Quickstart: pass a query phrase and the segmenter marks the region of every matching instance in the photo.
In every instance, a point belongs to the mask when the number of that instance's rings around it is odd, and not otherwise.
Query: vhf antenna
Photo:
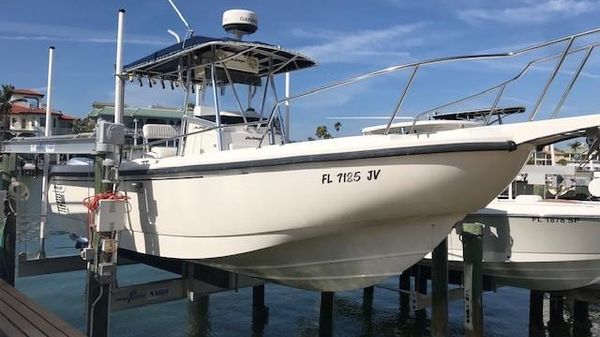
[[[179,10],[176,6],[173,0],[168,0],[168,1],[185,26],[187,30],[186,37],[185,35],[184,41],[193,35],[193,30],[192,28]],[[172,34],[171,32],[168,33]]]

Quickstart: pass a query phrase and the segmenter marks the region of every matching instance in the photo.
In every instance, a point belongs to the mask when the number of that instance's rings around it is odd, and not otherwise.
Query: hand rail
[[[471,95],[455,100],[422,112],[416,115],[409,133],[412,133],[418,120],[420,120],[423,116],[428,115],[433,112],[453,105],[465,102],[484,95],[500,88],[499,96],[501,95],[507,85],[517,80],[526,74],[532,66],[560,57],[563,54],[555,54],[535,59],[531,61],[518,73],[513,77],[496,85]],[[584,50],[593,49],[596,47],[600,46],[600,43],[596,43],[584,46],[569,51],[568,55],[574,54]],[[586,62],[582,62],[576,74],[579,74]],[[490,119],[494,109],[491,109],[489,115],[488,120]],[[590,56],[586,54],[585,61]],[[570,86],[572,88],[574,81]],[[499,101],[499,97],[495,99]]]
[[[348,85],[360,81],[410,68],[414,68],[413,73],[411,77],[404,87],[402,96],[406,95],[415,72],[418,67],[449,62],[462,61],[495,59],[502,58],[510,58],[566,41],[569,41],[566,47],[560,55],[559,61],[555,67],[551,76],[547,82],[536,104],[538,110],[548,88],[553,81],[563,63],[565,57],[575,52],[570,49],[575,39],[584,36],[594,34],[600,32],[600,27],[589,30],[564,37],[540,43],[513,51],[502,53],[479,54],[443,57],[389,67],[357,76],[344,80],[324,85],[278,101],[271,110],[265,130],[258,145],[260,147],[274,120],[276,109],[283,103],[290,102],[325,91]],[[531,66],[531,61],[526,68],[519,74],[513,80],[522,76]],[[502,84],[483,91],[482,93],[490,92],[502,86]],[[398,103],[394,115],[390,120],[393,121],[398,109]],[[530,117],[530,121],[535,117],[536,109]],[[598,43],[586,45],[584,49]],[[403,97],[399,103],[401,104],[404,99]],[[471,95],[470,98],[474,98],[475,95]],[[389,131],[389,125],[385,132]],[[510,79],[507,83],[513,82]]]

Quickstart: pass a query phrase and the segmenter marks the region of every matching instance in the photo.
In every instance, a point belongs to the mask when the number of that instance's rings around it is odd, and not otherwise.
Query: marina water
[[[191,304],[183,300],[115,312],[111,314],[111,336],[124,337],[173,336],[318,336],[320,293],[300,290],[267,283],[265,293],[265,301],[269,309],[269,321],[262,331],[252,331],[252,292],[250,288],[210,295],[208,299]],[[387,288],[398,289],[398,277],[393,277],[375,288],[372,310],[363,306],[362,290],[335,293],[335,336],[429,336],[431,311],[427,311],[426,317],[416,317],[408,308],[408,303],[402,301],[398,293]],[[84,330],[85,320],[85,270],[16,279],[16,287],[34,300],[52,311],[75,327]],[[528,335],[529,291],[525,289],[503,287],[494,292],[484,293],[485,337],[519,337]],[[17,251],[27,251],[30,256],[35,256],[38,248],[41,177],[26,177],[22,179],[31,189],[31,199],[18,205],[18,237]],[[130,265],[118,267],[118,282],[119,286],[177,277],[177,275],[143,265]],[[74,242],[65,231],[55,231],[50,223],[47,230],[46,250],[47,256],[79,254]],[[449,304],[449,323],[451,336],[463,336],[463,301],[454,301]],[[600,305],[591,304],[592,337],[600,337]],[[546,300],[544,316],[547,323],[549,314]],[[568,310],[564,319],[569,321]],[[559,333],[551,336],[564,336]]]

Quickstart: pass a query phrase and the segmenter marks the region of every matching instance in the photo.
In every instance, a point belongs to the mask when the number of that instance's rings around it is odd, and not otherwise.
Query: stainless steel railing
[[[487,116],[482,116],[487,125],[496,109],[502,95],[507,85],[518,80],[526,74],[534,65],[562,57],[562,53],[531,60],[519,73],[510,79],[471,95],[452,101],[417,114],[414,119],[410,132],[414,130],[417,122],[426,116],[429,117],[435,112],[448,107],[476,99],[496,90],[498,91],[491,108]],[[566,56],[584,51],[586,51],[585,55],[574,74],[569,84],[563,94],[560,101],[555,108],[550,118],[555,118],[558,114],[575,83],[583,68],[587,62],[591,53],[596,47],[600,46],[599,42],[570,50]]]
[[[483,116],[487,124],[496,109],[507,85],[522,77],[534,64],[554,59],[558,60],[538,97],[528,120],[534,120],[550,87],[560,70],[567,56],[585,50],[586,54],[578,67],[551,116],[555,118],[578,78],[590,55],[600,42],[589,43],[576,49],[572,49],[574,43],[577,38],[594,34],[600,32],[600,28],[595,28],[587,31],[548,41],[509,52],[455,56],[438,58],[389,67],[337,82],[318,87],[284,99],[278,100],[271,110],[266,127],[258,146],[260,147],[274,122],[275,114],[281,104],[294,101],[319,93],[376,77],[404,70],[411,69],[410,77],[403,88],[402,93],[387,124],[384,134],[388,134],[393,121],[400,112],[418,70],[425,66],[450,62],[511,58],[565,42],[565,46],[561,53],[547,57],[538,58],[527,64],[524,69],[512,78],[499,84],[472,95],[445,104],[418,114],[413,123],[413,129],[419,119],[441,108],[464,102],[494,91],[498,90],[488,116]]]

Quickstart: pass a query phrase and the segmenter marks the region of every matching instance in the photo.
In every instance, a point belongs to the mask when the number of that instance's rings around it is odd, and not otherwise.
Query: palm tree
[[[327,127],[328,126],[323,125],[316,127],[315,135],[320,139],[328,139],[332,138],[331,134],[328,132]]]
[[[572,159],[575,160],[581,160],[581,156],[580,149],[581,149],[583,145],[581,141],[576,140],[572,142],[567,144],[570,148],[572,152]]]
[[[337,133],[340,129],[341,129],[342,125],[338,120],[334,125],[334,128]]]
[[[10,101],[12,96],[14,92],[14,87],[11,85],[3,84],[0,90],[0,131],[3,133],[1,138],[4,139],[4,133],[10,129],[10,122],[9,115],[12,105]]]
[[[582,145],[583,144],[579,141],[577,140],[571,143],[567,144],[573,152],[578,152],[579,149]]]

